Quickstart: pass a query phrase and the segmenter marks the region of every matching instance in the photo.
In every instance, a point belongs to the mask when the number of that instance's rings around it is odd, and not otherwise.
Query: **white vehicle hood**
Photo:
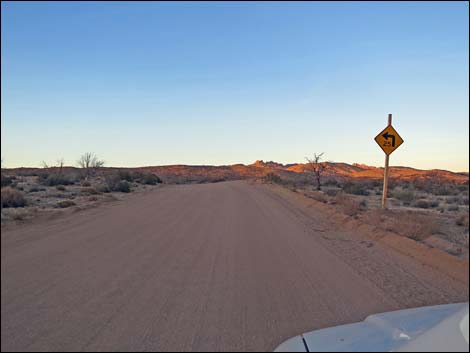
[[[323,352],[332,351],[336,352],[401,351],[469,351],[469,303],[462,303],[403,310],[369,316],[362,322],[313,331],[290,339],[279,346],[274,352]]]

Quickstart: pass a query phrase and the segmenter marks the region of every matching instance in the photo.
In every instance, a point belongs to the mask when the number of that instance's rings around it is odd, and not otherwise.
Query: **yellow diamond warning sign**
[[[393,127],[392,125],[389,125],[381,132],[375,137],[375,140],[385,153],[385,154],[389,155],[401,145],[404,141]]]

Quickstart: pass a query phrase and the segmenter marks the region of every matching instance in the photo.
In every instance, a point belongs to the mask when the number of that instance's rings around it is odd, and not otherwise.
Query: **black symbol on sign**
[[[384,146],[390,146],[390,142],[387,140],[390,138],[392,139],[391,146],[394,147],[395,147],[395,137],[396,139],[395,135],[392,135],[387,132],[386,133],[382,135],[387,141],[384,144]]]

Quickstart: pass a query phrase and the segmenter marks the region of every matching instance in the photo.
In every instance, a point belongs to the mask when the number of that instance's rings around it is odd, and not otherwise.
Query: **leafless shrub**
[[[6,187],[1,189],[1,207],[4,208],[8,208],[25,207],[27,203],[23,193],[10,187]]]
[[[83,177],[86,179],[95,174],[98,169],[103,167],[104,165],[104,161],[99,159],[94,153],[88,152],[83,155],[80,158],[77,162],[78,166],[83,169]]]

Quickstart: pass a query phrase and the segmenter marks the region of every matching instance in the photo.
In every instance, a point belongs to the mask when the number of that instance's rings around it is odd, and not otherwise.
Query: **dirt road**
[[[287,338],[313,329],[363,320],[369,314],[407,307],[464,301],[468,300],[468,281],[449,276],[412,258],[388,249],[379,242],[363,240],[355,230],[344,230],[322,213],[285,197],[266,186],[237,182],[227,182],[218,184],[167,186],[145,195],[50,221],[1,230],[1,350],[103,351],[112,350],[195,351],[270,350]]]

